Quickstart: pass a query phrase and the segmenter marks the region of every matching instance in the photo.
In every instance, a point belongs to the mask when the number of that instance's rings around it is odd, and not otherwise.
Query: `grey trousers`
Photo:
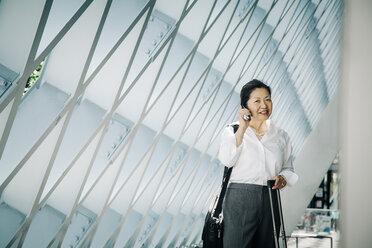
[[[275,247],[270,204],[269,199],[268,187],[259,185],[252,184],[230,183],[223,204],[223,221],[224,225],[223,242],[224,248],[270,248]],[[275,212],[274,215],[276,223],[277,237],[279,237],[279,230],[280,224],[279,217],[276,194],[272,194]]]

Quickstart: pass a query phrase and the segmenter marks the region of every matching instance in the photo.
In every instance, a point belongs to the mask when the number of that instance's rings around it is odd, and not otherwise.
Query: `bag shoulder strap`
[[[222,183],[222,188],[219,196],[217,205],[214,212],[213,217],[218,218],[220,214],[222,211],[222,205],[223,201],[227,188],[227,187],[230,177],[232,171],[232,167],[228,168],[229,167],[225,167],[224,170],[224,175]],[[237,124],[232,125],[232,126],[234,130],[234,133],[238,130],[239,126],[238,124]]]

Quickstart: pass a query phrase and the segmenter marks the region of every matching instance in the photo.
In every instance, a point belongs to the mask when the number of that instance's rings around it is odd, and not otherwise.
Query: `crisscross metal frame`
[[[183,7],[169,32],[146,62],[131,82],[128,76],[133,68],[136,57],[141,53],[140,46],[153,12],[158,6],[155,0],[147,1],[122,35],[88,76],[88,71],[114,0],[99,0],[104,4],[99,21],[75,90],[57,116],[15,166],[0,186],[2,194],[27,164],[29,160],[53,132],[58,130],[58,136],[42,177],[38,191],[26,219],[8,245],[22,247],[35,216],[78,164],[79,159],[93,146],[93,151],[82,181],[69,211],[55,236],[50,241],[48,247],[61,246],[74,216],[114,164],[118,164],[115,178],[110,184],[102,209],[78,247],[88,247],[92,245],[98,229],[108,210],[122,199],[123,192],[128,192],[125,207],[120,214],[122,218],[105,242],[105,247],[161,247],[173,247],[198,243],[204,217],[211,195],[218,190],[223,166],[219,166],[215,145],[224,126],[236,119],[236,112],[239,107],[238,94],[241,85],[251,78],[260,78],[272,86],[275,109],[272,118],[290,134],[293,148],[293,159],[299,153],[306,139],[316,124],[340,82],[340,55],[342,22],[339,17],[343,9],[343,1],[328,0],[278,1],[236,0],[180,1]],[[94,89],[93,80],[127,40],[136,27],[140,30],[134,44],[129,44],[130,58],[116,91],[111,106],[106,112],[99,125],[47,192],[46,185],[75,108],[88,88]],[[42,37],[53,5],[53,0],[46,0],[41,15],[24,69],[9,92],[0,99],[0,111],[7,115],[1,137],[0,156],[7,156],[4,152],[15,117],[19,109],[28,76],[44,59],[48,57],[78,21],[98,0],[86,0],[45,48],[37,54]],[[149,70],[154,70],[156,76],[150,79],[151,85],[138,118],[134,120],[128,135],[112,156],[89,188],[84,191],[97,155],[114,116]],[[152,140],[149,148],[140,155],[139,161],[127,175],[125,180],[120,181],[129,155],[140,130],[149,116],[166,96],[166,91],[177,85],[177,91],[161,114],[164,119]],[[203,7],[204,16],[200,17],[202,28],[191,49],[168,80],[158,91],[158,95],[154,95],[161,73],[167,70],[167,61],[177,38],[192,21],[188,16],[198,12]],[[169,129],[177,125],[180,132],[174,137],[172,145],[148,182],[143,182],[144,175],[148,171],[161,138],[169,134]],[[205,52],[202,45],[211,35],[216,35],[216,49],[209,54],[208,61],[195,82],[188,82],[187,78],[196,60],[196,55]],[[138,209],[141,203],[142,217],[123,244],[118,241],[130,212]],[[194,139],[186,145],[187,149],[171,178],[166,176],[179,147],[184,144],[189,133],[196,134]],[[211,71],[221,67],[225,68],[217,82],[212,86],[207,85]],[[189,164],[190,158],[196,151],[201,155],[190,171],[185,170]],[[152,225],[145,225],[155,210],[158,217]],[[202,92],[207,87],[211,88],[206,98],[200,103]],[[160,226],[171,212],[172,219],[165,228]],[[193,86],[186,92],[180,92],[185,83]],[[177,123],[177,119],[181,114],[186,116],[184,123]],[[223,29],[218,26],[220,20],[228,20]],[[275,26],[268,25],[269,18],[275,18]],[[221,58],[228,53],[225,64],[221,66]],[[237,72],[233,82],[229,81],[232,72]],[[230,86],[228,93],[222,90],[226,85]],[[9,114],[3,111],[10,106]],[[216,105],[217,112],[211,112]],[[162,189],[160,182],[166,182]],[[126,191],[129,187],[137,190]]]

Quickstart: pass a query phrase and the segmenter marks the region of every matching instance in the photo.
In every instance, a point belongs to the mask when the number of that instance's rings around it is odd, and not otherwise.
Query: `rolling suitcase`
[[[283,239],[282,240],[282,248],[287,248],[287,244],[285,231],[283,215],[282,210],[280,194],[280,190],[278,189],[272,189],[275,183],[275,180],[268,180],[267,182],[268,188],[270,205],[273,224],[273,232],[275,244],[275,247],[278,248],[280,247],[279,240],[277,234],[275,222],[274,205],[274,199],[272,198],[276,198],[277,202],[278,211],[280,224],[280,234],[279,238]]]

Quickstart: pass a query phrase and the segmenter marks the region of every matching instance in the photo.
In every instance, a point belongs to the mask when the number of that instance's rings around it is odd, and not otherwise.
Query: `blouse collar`
[[[275,130],[275,124],[273,120],[271,119],[267,119],[266,121],[267,129],[265,133],[266,133],[265,135],[274,131],[272,130]],[[253,134],[255,134],[254,130],[249,126],[246,131],[246,133],[249,129]],[[239,121],[237,121],[232,123],[229,125],[233,125],[238,124],[239,126]]]
[[[274,122],[270,119],[267,119],[266,122],[266,124],[267,128],[265,132],[266,134],[269,133],[272,129],[276,129],[275,128]],[[250,127],[246,129],[248,130],[249,129],[254,133],[255,133],[252,127],[248,126]]]

